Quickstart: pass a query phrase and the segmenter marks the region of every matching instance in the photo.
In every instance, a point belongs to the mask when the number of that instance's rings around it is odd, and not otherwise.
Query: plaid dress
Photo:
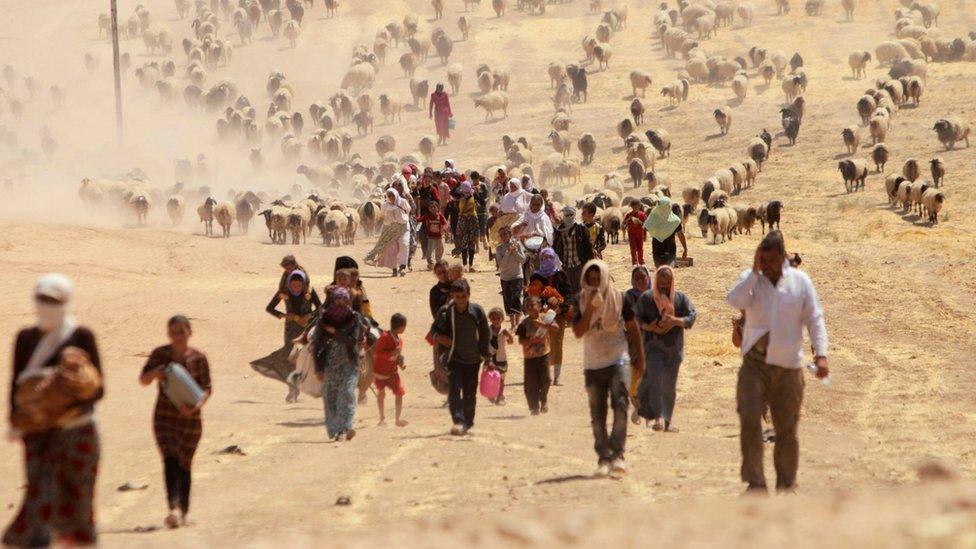
[[[183,415],[171,401],[165,396],[161,383],[154,414],[154,434],[162,457],[177,457],[182,467],[189,469],[199,441],[202,435],[202,420],[199,410],[190,416]],[[204,391],[211,391],[211,384],[209,366],[206,355],[190,347],[183,361],[172,360],[172,348],[167,344],[154,350],[143,369],[143,373],[175,361],[186,368],[189,373]]]

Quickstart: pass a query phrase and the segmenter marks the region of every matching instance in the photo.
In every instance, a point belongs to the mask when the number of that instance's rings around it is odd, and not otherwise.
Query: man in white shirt
[[[738,375],[737,394],[742,458],[741,477],[748,485],[748,490],[767,491],[763,463],[762,414],[768,403],[776,433],[774,460],[777,477],[776,489],[780,491],[791,491],[795,488],[799,451],[797,428],[804,388],[803,367],[803,326],[810,333],[818,378],[825,378],[829,373],[827,358],[828,341],[822,308],[817,294],[807,274],[790,266],[787,260],[783,236],[780,231],[771,231],[761,242],[756,252],[753,268],[744,272],[727,296],[727,302],[737,310],[744,310],[746,318],[741,347],[743,363]]]

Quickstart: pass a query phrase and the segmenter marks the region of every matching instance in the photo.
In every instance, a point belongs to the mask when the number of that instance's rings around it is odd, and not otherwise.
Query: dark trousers
[[[549,367],[549,354],[541,357],[529,358],[524,358],[524,390],[529,408],[533,412],[539,411],[541,407],[547,406],[549,389],[552,381],[550,376]]]
[[[164,457],[164,474],[168,504],[171,511],[177,509],[181,510],[184,515],[188,513],[190,500],[191,478],[191,473],[189,469],[181,466],[177,457]]]
[[[448,403],[453,423],[462,425],[467,428],[473,427],[475,416],[480,364],[464,364],[452,361],[447,364],[449,386]]]
[[[599,369],[584,370],[585,386],[587,391],[596,452],[601,462],[608,462],[619,458],[623,458],[627,431],[627,414],[629,402],[628,388],[629,370],[626,366],[619,364]],[[608,401],[613,411],[613,420],[612,429],[609,435],[607,429]]]
[[[737,405],[740,418],[740,440],[742,456],[741,477],[743,481],[756,486],[766,486],[763,462],[762,416],[768,404],[776,435],[774,450],[774,464],[777,476],[776,489],[790,490],[795,486],[798,467],[799,449],[797,430],[805,383],[802,370],[784,368],[766,364],[764,354],[754,349],[745,356],[738,376],[737,391]]]
[[[417,234],[417,238],[419,242],[422,252],[422,256],[426,261],[429,257],[429,240],[425,229],[422,224]]]
[[[580,278],[583,265],[582,264],[571,267],[564,267],[564,271],[566,274],[571,291],[571,294],[575,296],[580,290]],[[567,298],[571,296],[563,296]]]

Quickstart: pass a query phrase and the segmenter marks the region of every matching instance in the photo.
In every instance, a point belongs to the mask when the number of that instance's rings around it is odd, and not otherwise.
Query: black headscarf
[[[349,256],[341,256],[336,258],[335,263],[333,277],[333,284],[335,284],[335,276],[338,271],[344,269],[358,269],[359,267],[357,261],[353,258]]]

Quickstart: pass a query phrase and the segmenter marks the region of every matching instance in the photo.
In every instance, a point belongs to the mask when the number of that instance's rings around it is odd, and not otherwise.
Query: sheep
[[[870,62],[872,57],[870,53],[866,51],[856,51],[849,54],[848,60],[852,71],[852,75],[854,79],[864,78],[866,75],[866,67],[869,61]]]
[[[214,210],[217,204],[217,203],[212,197],[208,197],[200,207],[198,207],[197,211],[201,222],[205,223],[205,236],[212,236],[213,232]]]
[[[231,227],[232,227],[236,217],[236,210],[230,203],[221,203],[213,209],[213,217],[222,228],[222,236],[229,239]]]
[[[764,61],[760,66],[758,70],[761,76],[763,77],[765,86],[768,88],[773,78],[776,74],[776,69],[770,61]]]
[[[634,158],[630,161],[628,171],[632,180],[634,188],[638,188],[646,175],[645,165],[642,159],[638,158]]]
[[[962,122],[957,118],[949,118],[945,119],[940,119],[934,124],[933,129],[937,134],[938,139],[947,150],[955,148],[955,143],[961,140],[965,141],[967,149],[969,146],[969,137],[970,129],[968,125]]]
[[[784,79],[781,86],[786,98],[786,103],[792,103],[794,100],[803,90],[802,78],[798,75],[794,75]]]
[[[911,100],[914,106],[918,106],[924,90],[924,86],[921,79],[916,76],[911,76],[908,80],[908,96]]]
[[[888,65],[893,65],[895,62],[911,58],[904,46],[896,41],[885,41],[878,45],[875,50],[875,57],[879,64],[883,66]]]
[[[492,72],[492,81],[493,79],[492,89],[496,91],[503,91],[507,92],[510,81],[510,72],[507,70],[497,70]]]
[[[733,207],[736,213],[737,222],[736,220],[735,230],[739,234],[751,234],[751,230],[758,219],[758,212],[757,208],[753,206],[738,205]]]
[[[486,94],[490,92],[494,88],[494,83],[492,74],[488,71],[478,73],[477,80],[478,85],[479,89],[482,94]]]
[[[670,157],[670,150],[672,143],[669,133],[663,129],[653,129],[645,132],[645,135],[650,143],[658,152],[660,158]]]
[[[581,166],[578,158],[563,158],[556,166],[555,171],[559,182],[562,183],[567,181],[571,184],[578,184],[581,176]]]
[[[350,208],[343,212],[347,219],[346,229],[343,234],[343,243],[349,245],[355,245],[355,239],[360,223],[360,217],[357,210]]]
[[[452,94],[458,94],[460,90],[463,69],[460,63],[453,63],[448,69],[447,78],[452,90]]]
[[[613,49],[608,43],[598,43],[593,49],[593,56],[597,59],[599,68],[602,70],[609,70],[609,62],[613,55]]]
[[[858,101],[856,105],[858,113],[861,118],[863,124],[867,124],[871,116],[877,107],[877,103],[874,97],[870,95],[863,95]]]
[[[763,234],[765,234],[767,224],[770,230],[774,230],[774,224],[776,229],[780,228],[781,213],[783,208],[782,201],[774,200],[759,206],[757,209],[758,218],[761,224]]]
[[[444,0],[431,0],[431,3],[434,10],[434,19],[437,20],[443,18],[444,4]]]
[[[636,98],[638,89],[641,90],[641,97],[646,97],[646,89],[652,85],[652,79],[651,75],[644,71],[640,70],[635,70],[630,72],[630,81],[632,88],[632,95]]]
[[[596,149],[596,144],[594,136],[590,133],[583,133],[577,141],[577,147],[582,156],[582,163],[586,165],[592,164]]]
[[[932,180],[935,187],[939,188],[945,176],[946,170],[946,166],[944,162],[941,158],[937,157],[930,160],[930,165]]]
[[[838,168],[844,179],[845,188],[847,192],[857,191],[859,187],[863,190],[869,169],[867,163],[861,159],[848,159],[839,162]]]
[[[897,174],[890,174],[885,180],[885,185],[889,206],[894,206],[898,201],[899,187],[904,184],[910,184],[905,178]]]
[[[717,124],[719,125],[721,135],[727,135],[732,123],[732,116],[728,109],[724,107],[720,107],[713,111],[713,115]]]
[[[497,19],[501,17],[505,14],[506,9],[505,0],[492,0],[492,6],[493,10],[496,14]]]
[[[422,102],[423,107],[427,108],[427,99],[429,95],[429,84],[427,80],[419,80],[412,78],[409,83],[409,87],[413,101],[413,106],[418,108],[418,103]]]
[[[586,69],[577,65],[567,65],[567,72],[572,83],[573,97],[576,101],[586,103],[588,96],[588,82]]]
[[[849,155],[855,154],[858,148],[860,141],[860,134],[859,129],[855,126],[848,126],[842,130],[842,136]]]
[[[913,158],[908,158],[904,163],[902,169],[902,174],[908,181],[915,182],[920,176],[920,167],[918,161]]]
[[[925,218],[933,225],[938,224],[938,216],[945,202],[945,194],[934,188],[929,188],[922,193],[921,202]]]
[[[855,0],[842,0],[841,4],[845,11],[845,15],[848,22],[853,21],[853,16],[855,8]]]
[[[438,56],[442,63],[442,65],[447,65],[451,54],[453,50],[453,41],[445,35],[440,35],[434,43],[434,46]]]
[[[561,63],[551,62],[548,66],[547,70],[550,81],[550,88],[553,89],[567,80],[568,76],[566,65]]]
[[[940,9],[936,4],[919,2],[915,1],[910,6],[910,10],[919,12],[921,14],[925,28],[928,28],[933,25],[938,27],[938,18],[940,13]]]
[[[926,191],[930,188],[929,184],[923,180],[918,180],[920,181],[910,183],[910,188],[908,191],[909,205],[908,203],[909,209],[920,217],[922,216],[923,212],[922,197]]]
[[[394,151],[396,146],[396,140],[391,135],[383,135],[376,141],[375,148],[377,155],[381,158],[385,156],[385,155]]]
[[[396,98],[391,97],[386,94],[381,94],[379,97],[380,110],[383,116],[385,121],[395,122],[396,121],[402,121],[402,101]]]
[[[740,73],[733,78],[731,86],[734,93],[739,103],[743,102],[747,94],[748,82],[748,78],[744,73]]]
[[[595,31],[595,37],[598,42],[603,43],[608,43],[613,34],[613,30],[610,25],[604,23],[600,23],[597,27]]]
[[[755,7],[752,2],[740,2],[736,8],[736,12],[743,23],[744,28],[752,25],[755,17]],[[731,19],[730,24],[731,26]]]
[[[565,131],[558,131],[554,130],[549,133],[548,137],[553,148],[556,152],[565,156],[569,154],[571,147],[571,142],[569,134]]]
[[[702,194],[701,189],[690,187],[682,190],[681,196],[684,204],[690,206],[689,213],[695,211],[702,199]]]
[[[634,126],[630,118],[623,118],[616,126],[616,130],[618,135],[624,142],[625,148],[627,144],[627,140],[634,131]]]
[[[870,132],[872,139],[872,144],[882,143],[886,141],[886,135],[889,125],[889,121],[887,117],[875,115],[870,118],[869,125]]]
[[[630,107],[631,114],[633,119],[636,126],[640,126],[643,122],[643,120],[645,109],[643,102],[639,98],[635,97],[632,101]]]
[[[365,236],[371,237],[381,224],[382,220],[380,212],[380,207],[378,203],[371,200],[367,200],[359,207],[358,212],[361,220],[361,224]]]
[[[703,208],[699,213],[697,217],[698,226],[702,234],[702,238],[706,238],[708,232],[709,226],[710,214],[709,210]]]
[[[501,110],[505,118],[507,118],[507,110],[509,103],[508,93],[502,91],[492,91],[479,98],[474,99],[474,104],[475,108],[481,108],[485,109],[485,122],[487,123],[489,117],[494,118],[496,111]]]
[[[799,118],[794,115],[790,109],[782,109],[783,118],[782,122],[784,130],[790,144],[791,145],[795,145],[798,135],[801,123]]]
[[[901,184],[897,186],[896,193],[896,203],[902,203],[903,212],[908,212],[911,204],[911,200],[910,196],[913,184],[903,178]]]
[[[722,243],[732,239],[733,233],[738,222],[738,218],[736,210],[728,206],[721,206],[709,210],[708,226],[711,231],[713,236],[712,243],[716,245],[718,236],[722,235]]]
[[[689,85],[688,80],[684,79],[675,81],[661,90],[661,95],[667,97],[669,102],[669,105],[674,106],[679,104],[688,97],[688,91]]]
[[[756,137],[751,140],[748,145],[746,151],[747,156],[756,162],[759,172],[762,168],[762,165],[768,157],[770,149],[769,145],[764,140],[759,137]]]
[[[429,164],[432,162],[433,156],[437,146],[435,139],[431,136],[425,134],[421,139],[418,145],[418,149],[425,159],[426,163]]]
[[[554,96],[552,99],[553,101],[554,109],[558,112],[565,109],[572,113],[572,101],[571,103],[572,93],[567,83],[561,83],[558,87]]]
[[[623,213],[619,207],[610,207],[605,209],[602,215],[601,220],[603,226],[608,235],[611,244],[618,244],[623,224]]]
[[[291,49],[296,47],[297,40],[301,33],[301,27],[298,21],[294,20],[290,20],[284,24],[282,31],[285,37],[289,42]]]
[[[181,224],[185,213],[186,203],[185,199],[179,195],[173,195],[168,200],[166,206],[167,212],[174,227]]]
[[[716,171],[711,179],[717,182],[717,188],[730,194],[734,191],[735,185],[735,177],[731,170],[724,168]]]
[[[871,155],[872,159],[876,165],[876,172],[879,173],[884,172],[886,163],[888,161],[890,154],[888,147],[883,143],[878,143],[872,148]]]
[[[315,224],[319,230],[323,240],[323,245],[330,245],[339,246],[342,242],[346,229],[349,220],[343,212],[329,209],[331,210],[322,210],[317,213],[315,220]]]
[[[297,245],[305,242],[307,230],[311,219],[311,214],[307,208],[303,207],[294,207],[289,210],[286,217],[288,230],[292,236],[292,244]],[[344,216],[341,217],[345,220]]]
[[[262,201],[255,195],[249,191],[235,200],[235,213],[239,229],[242,234],[247,234],[250,224],[255,212],[260,205]]]

